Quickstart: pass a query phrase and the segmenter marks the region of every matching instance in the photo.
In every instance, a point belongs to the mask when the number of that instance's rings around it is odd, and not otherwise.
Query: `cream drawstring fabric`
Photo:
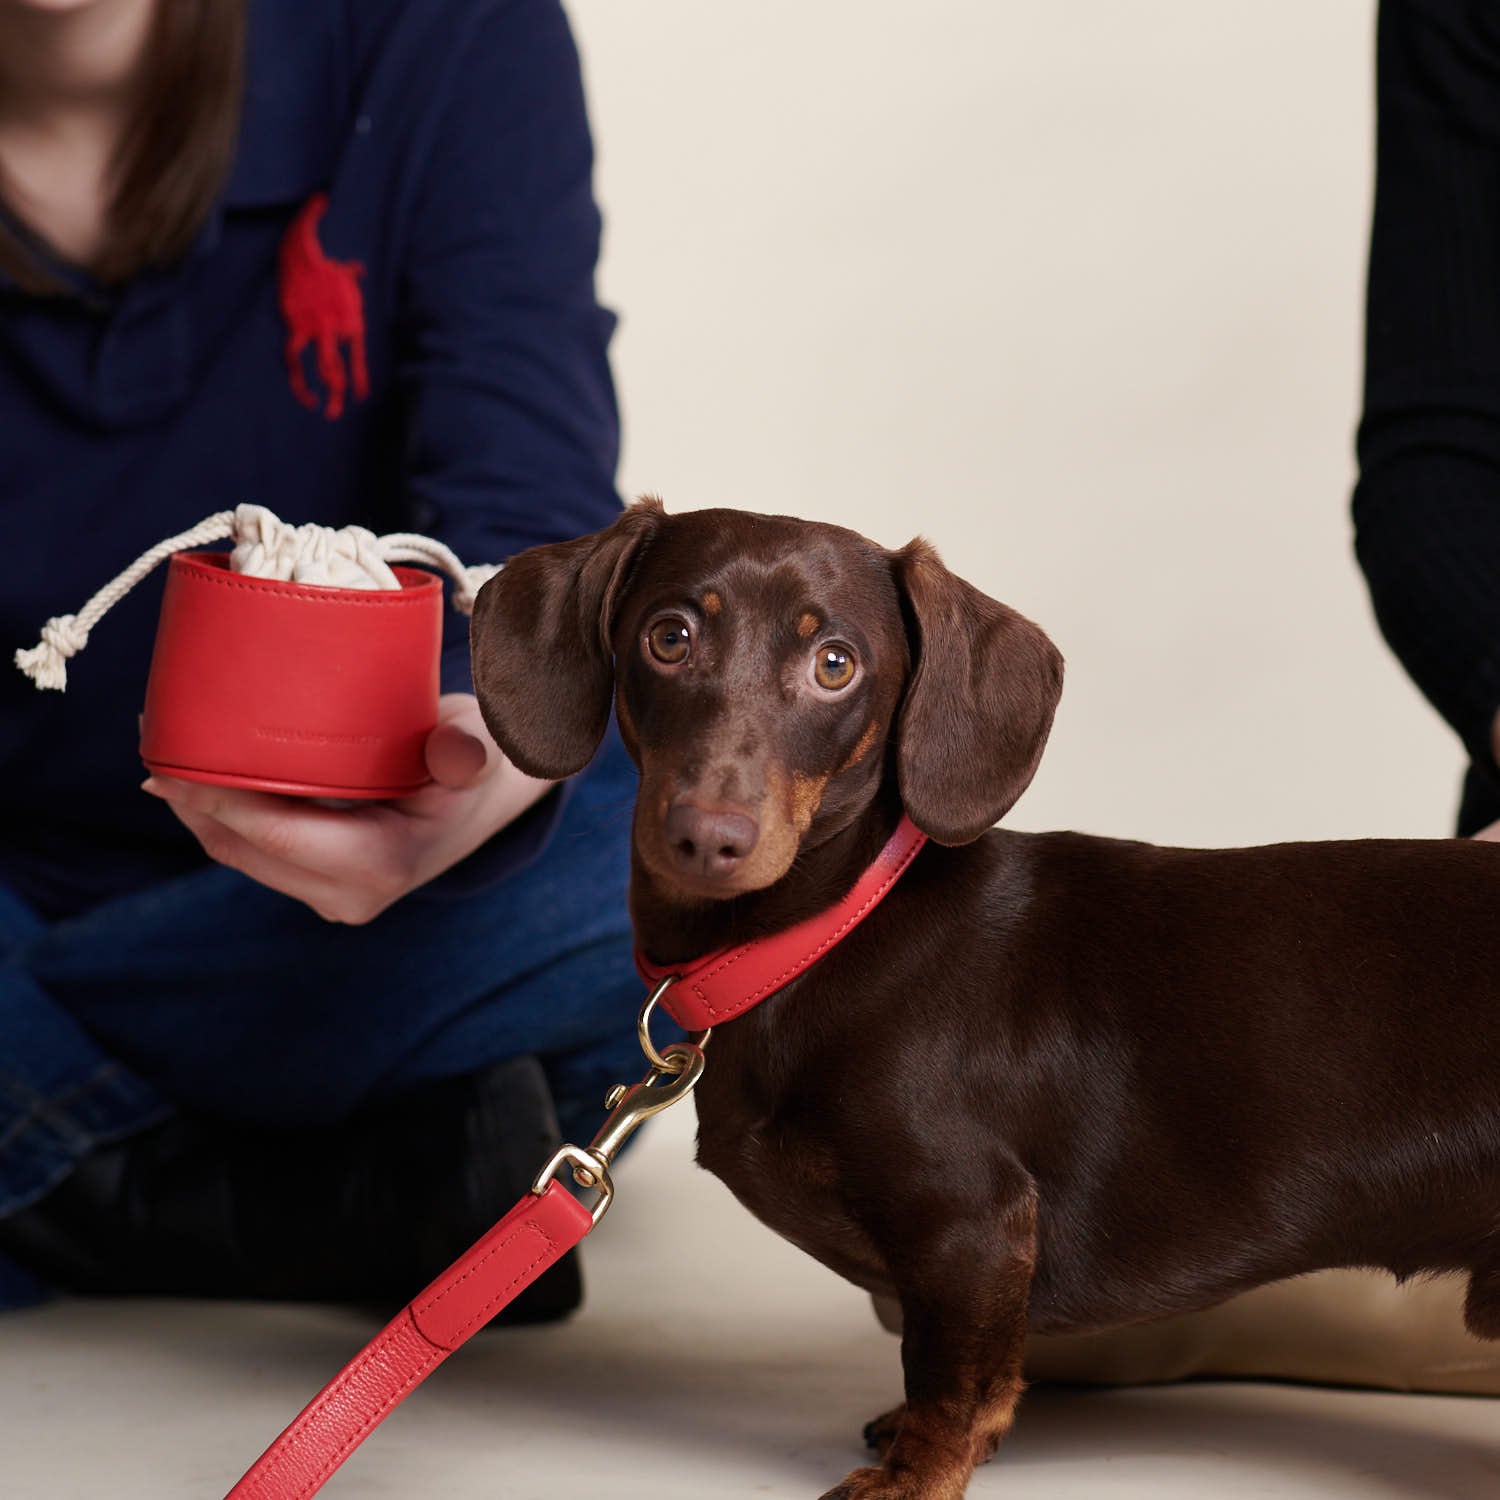
[[[322,586],[364,589],[392,589],[401,587],[389,564],[411,563],[432,567],[453,579],[452,604],[461,613],[470,615],[478,590],[501,569],[495,564],[466,565],[443,543],[420,534],[397,533],[380,536],[356,525],[338,529],[315,524],[289,525],[264,506],[246,504],[211,516],[191,528],[152,547],[95,594],[77,613],[53,617],[42,627],[38,646],[15,651],[15,665],[41,689],[65,690],[67,660],[82,650],[102,616],[172,553],[226,539],[236,541],[230,557],[230,569],[245,575]]]

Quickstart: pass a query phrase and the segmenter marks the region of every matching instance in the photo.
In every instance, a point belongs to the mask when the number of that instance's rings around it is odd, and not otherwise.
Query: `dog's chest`
[[[838,1155],[830,1138],[816,1128],[816,1112],[779,1103],[765,1088],[765,1075],[751,1057],[716,1048],[696,1093],[699,1122],[697,1162],[724,1182],[743,1205],[770,1228],[848,1280],[874,1291],[890,1291],[891,1283],[883,1258],[843,1206]]]

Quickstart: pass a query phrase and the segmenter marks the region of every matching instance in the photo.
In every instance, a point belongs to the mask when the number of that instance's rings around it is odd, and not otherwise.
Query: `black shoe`
[[[173,1295],[404,1304],[518,1201],[559,1141],[545,1076],[535,1058],[521,1057],[365,1109],[341,1126],[299,1130],[247,1130],[179,1117],[84,1157],[70,1176],[36,1203],[0,1221],[0,1250],[59,1289],[83,1293]],[[581,1278],[576,1250],[515,1299],[496,1322],[541,1322],[563,1317],[582,1302]]]

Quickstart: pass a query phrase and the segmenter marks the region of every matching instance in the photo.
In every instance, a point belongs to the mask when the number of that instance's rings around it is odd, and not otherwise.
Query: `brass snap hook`
[[[685,1098],[696,1085],[705,1067],[703,1048],[712,1032],[704,1031],[693,1041],[674,1042],[659,1051],[651,1040],[649,1028],[650,1014],[677,976],[670,976],[657,985],[641,1008],[637,1024],[642,1049],[651,1063],[651,1071],[635,1085],[616,1085],[605,1102],[611,1112],[587,1148],[565,1143],[552,1157],[534,1180],[531,1190],[539,1196],[564,1166],[571,1166],[573,1179],[580,1187],[596,1189],[599,1195],[591,1211],[594,1225],[599,1223],[615,1196],[609,1167],[628,1139],[645,1120]]]

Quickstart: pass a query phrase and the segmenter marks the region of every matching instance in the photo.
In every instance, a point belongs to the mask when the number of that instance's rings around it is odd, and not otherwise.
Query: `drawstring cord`
[[[41,639],[35,647],[15,651],[15,665],[40,688],[61,691],[66,688],[66,661],[83,649],[91,631],[105,614],[171,553],[233,536],[237,513],[228,510],[211,516],[190,529],[152,547],[96,593],[77,613],[51,617],[41,629]]]
[[[394,533],[376,538],[383,559],[393,563],[411,563],[428,566],[449,576],[453,582],[452,604],[457,611],[466,616],[471,615],[477,594],[484,584],[501,571],[503,565],[495,564],[464,565],[454,552],[440,541],[419,534]]]
[[[495,564],[465,565],[446,544],[418,534],[396,533],[378,537],[357,526],[336,530],[312,524],[289,528],[263,506],[242,505],[235,510],[216,513],[191,528],[152,547],[97,592],[76,613],[51,617],[42,628],[38,645],[15,651],[15,665],[41,689],[65,691],[67,661],[83,649],[101,618],[156,567],[174,553],[221,540],[275,539],[275,566],[290,578],[300,561],[320,559],[335,551],[353,552],[356,558],[368,547],[383,562],[414,563],[434,568],[453,579],[452,606],[465,616],[471,613],[479,589],[501,569]],[[340,549],[341,540],[351,545]]]

